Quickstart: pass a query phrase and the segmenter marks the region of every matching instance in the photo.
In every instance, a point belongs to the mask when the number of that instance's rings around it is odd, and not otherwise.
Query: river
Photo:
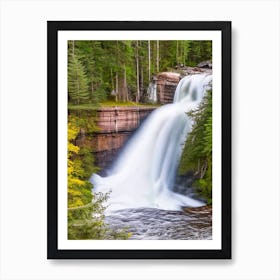
[[[113,230],[120,230],[124,228],[128,228],[128,232],[132,232],[132,236],[128,239],[135,240],[199,240],[212,239],[212,207],[208,206],[203,207],[189,208],[185,208],[184,211],[173,211],[154,208],[138,208],[124,209],[115,211],[106,217],[105,221]]]

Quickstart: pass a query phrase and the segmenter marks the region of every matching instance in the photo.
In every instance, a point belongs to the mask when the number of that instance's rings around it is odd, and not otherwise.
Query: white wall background
[[[80,279],[130,279],[253,279],[280,279],[279,256],[280,251],[279,210],[279,139],[279,17],[280,5],[279,1],[224,1],[167,1],[163,0],[141,1],[9,1],[1,0],[0,5],[1,80],[0,85],[1,149],[0,236],[0,279]],[[125,261],[67,260],[53,261],[46,259],[46,135],[46,42],[46,20],[231,20],[233,25],[233,153],[233,259],[224,261],[208,260],[163,260]]]

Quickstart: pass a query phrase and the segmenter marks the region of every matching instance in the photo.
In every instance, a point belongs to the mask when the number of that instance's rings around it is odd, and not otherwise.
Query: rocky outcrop
[[[202,68],[207,68],[212,69],[212,62],[209,60],[205,61],[204,61],[198,64],[197,67]]]
[[[206,61],[204,64],[201,64],[206,67],[193,67],[183,66],[177,69],[178,72],[162,72],[157,75],[154,79],[156,83],[157,87],[157,99],[160,104],[165,104],[172,103],[173,101],[174,94],[177,86],[179,82],[184,76],[204,73],[211,74],[212,70],[209,66],[209,64],[206,65]]]
[[[197,74],[201,74],[203,73],[208,74],[212,74],[212,69],[210,68],[193,67],[185,67],[181,69],[182,76],[184,76]]]
[[[180,81],[181,77],[179,73],[169,72],[163,72],[158,74],[156,78],[157,90],[157,99],[160,104],[165,104],[172,103],[173,101],[174,92],[175,92],[177,85]]]

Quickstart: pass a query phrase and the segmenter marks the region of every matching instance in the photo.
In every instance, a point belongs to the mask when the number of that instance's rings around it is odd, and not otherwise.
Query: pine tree
[[[212,41],[209,41],[206,40],[202,41],[189,41],[187,55],[187,59],[186,61],[188,66],[195,66],[199,63],[206,60],[212,60]]]
[[[81,104],[88,103],[90,99],[90,96],[88,88],[88,79],[85,72],[84,68],[82,64],[75,53],[74,46],[75,43],[73,42],[71,47],[72,51],[68,56],[68,87],[69,103],[75,104],[77,105]]]
[[[90,103],[97,103],[102,100],[105,100],[107,97],[109,82],[105,68],[107,68],[111,60],[107,60],[107,56],[105,55],[106,49],[103,42],[99,41],[77,41],[75,45],[76,45],[75,50],[75,54],[78,55],[79,59],[83,66],[86,75],[88,80],[88,90],[90,94]]]
[[[181,64],[189,66],[195,66],[204,60],[211,60],[212,54],[212,46],[211,41],[190,41],[178,40],[168,41],[164,40],[160,41],[131,41],[127,40],[107,41],[98,41],[69,41],[68,48],[68,82],[69,102],[73,104],[94,103],[108,99],[111,93],[115,94],[115,99],[119,101],[144,101],[146,90],[149,84],[151,76],[162,71],[171,71],[177,64]]]

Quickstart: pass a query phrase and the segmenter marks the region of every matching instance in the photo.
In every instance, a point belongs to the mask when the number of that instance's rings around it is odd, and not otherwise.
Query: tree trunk
[[[117,102],[118,100],[118,93],[119,95],[118,90],[118,74],[116,71],[116,98],[115,98]]]
[[[180,46],[180,63],[183,63],[183,58],[182,60],[183,54],[183,41],[181,41]]]
[[[116,101],[118,101],[120,99],[119,92],[118,78],[118,74],[116,71]],[[116,43],[117,53],[117,65],[119,65],[119,44],[117,39]]]
[[[113,92],[115,90],[114,85],[113,74],[112,67],[111,69],[111,78],[112,88]]]
[[[150,40],[148,40],[148,78],[150,83],[151,75],[151,53],[150,44]]]
[[[139,101],[143,99],[144,91],[144,74],[143,67],[141,67],[141,78],[140,82],[141,80],[140,85],[140,96]]]
[[[139,60],[138,45],[138,41],[136,41],[136,69],[137,85],[136,101],[137,102],[139,102],[140,89],[139,86],[140,88],[139,83]]]
[[[125,101],[128,101],[128,97],[127,82],[126,71],[126,67],[124,64],[124,93]]]
[[[159,72],[159,40],[157,40],[157,49],[156,47],[157,51],[157,57],[156,62],[157,68],[157,72]]]
[[[186,54],[185,41],[183,44],[183,64],[185,65]]]
[[[176,42],[176,64],[179,64],[178,49],[178,39]]]

